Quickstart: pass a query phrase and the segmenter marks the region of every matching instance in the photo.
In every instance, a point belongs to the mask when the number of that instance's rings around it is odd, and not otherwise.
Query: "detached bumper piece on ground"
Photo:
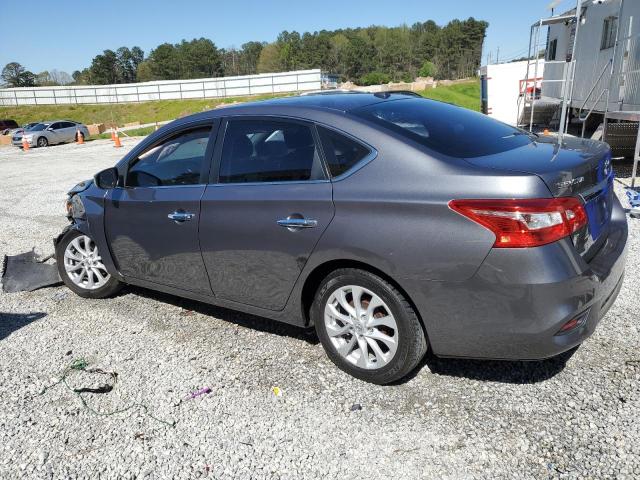
[[[34,251],[30,251],[14,256],[5,256],[3,263],[4,267],[2,271],[2,288],[5,293],[11,293],[23,291],[32,291],[41,288],[54,285],[61,283],[56,265],[44,263],[47,259],[39,260]]]

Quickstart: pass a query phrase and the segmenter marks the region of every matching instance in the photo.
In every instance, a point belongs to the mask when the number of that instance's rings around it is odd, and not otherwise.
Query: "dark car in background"
[[[0,120],[0,134],[4,135],[8,133],[9,130],[18,128],[19,126],[15,120],[7,119],[2,119],[4,120]]]
[[[142,141],[116,165],[73,189],[67,202],[71,224],[55,241],[60,275],[68,287],[83,297],[102,298],[114,294],[125,282],[305,327],[313,325],[331,361],[359,379],[382,384],[398,380],[413,370],[429,348],[437,356],[529,360],[550,357],[577,346],[589,336],[614,301],[621,287],[626,255],[627,225],[624,211],[613,192],[610,148],[604,143],[580,139],[538,137],[464,109],[404,94],[342,94],[307,96],[256,102],[189,116],[169,124]]]

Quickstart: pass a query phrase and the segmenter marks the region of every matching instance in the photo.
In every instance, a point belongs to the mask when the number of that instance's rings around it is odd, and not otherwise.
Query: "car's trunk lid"
[[[553,196],[557,197],[568,196],[582,196],[588,218],[588,227],[574,235],[574,243],[579,253],[589,260],[606,240],[613,203],[613,176],[611,164],[611,151],[606,143],[570,137],[565,137],[561,147],[556,137],[541,137],[530,144],[510,151],[492,155],[466,159],[472,164],[490,168],[523,172],[537,175],[543,180]]]

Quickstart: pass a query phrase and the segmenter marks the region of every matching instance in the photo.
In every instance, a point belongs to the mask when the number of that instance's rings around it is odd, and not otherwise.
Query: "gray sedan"
[[[22,132],[18,131],[12,135],[12,145],[22,147],[24,137],[30,146],[44,147],[51,145],[76,141],[78,131],[83,139],[88,138],[89,132],[85,125],[77,122],[66,120],[59,120],[55,121],[47,121],[34,124],[29,128]]]
[[[538,137],[468,110],[400,93],[355,93],[296,97],[253,103],[202,113],[177,120],[144,139],[116,165],[71,190],[67,208],[71,224],[55,241],[60,276],[68,287],[82,297],[101,298],[114,294],[124,284],[136,285],[315,329],[331,361],[357,378],[381,384],[396,381],[414,369],[429,349],[437,356],[510,359],[542,359],[570,350],[590,336],[619,293],[624,271],[627,237],[626,215],[614,193],[611,151],[606,144],[590,140]]]

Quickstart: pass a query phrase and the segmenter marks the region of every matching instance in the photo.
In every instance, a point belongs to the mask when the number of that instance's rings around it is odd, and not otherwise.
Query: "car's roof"
[[[264,106],[266,107],[281,106],[305,108],[320,109],[327,109],[345,112],[365,106],[382,102],[402,99],[411,98],[411,95],[401,92],[396,93],[392,92],[370,93],[364,92],[335,92],[328,91],[315,94],[303,95],[267,100],[245,104],[254,107]]]

